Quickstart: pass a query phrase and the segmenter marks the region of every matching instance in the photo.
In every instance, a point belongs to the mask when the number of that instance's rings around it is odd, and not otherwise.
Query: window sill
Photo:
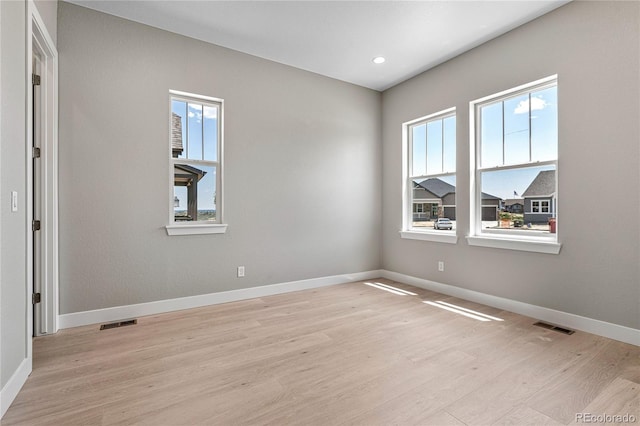
[[[173,225],[168,225],[165,227],[168,235],[170,236],[185,235],[193,235],[216,234],[221,234],[226,233],[227,228],[228,224],[203,224]]]
[[[484,235],[482,236],[467,236],[466,238],[470,246],[476,246],[503,249],[542,253],[549,254],[558,254],[561,248],[561,244],[553,241],[528,240],[489,236]]]
[[[454,244],[456,244],[458,238],[454,231],[412,231],[400,231],[401,238],[436,242]]]

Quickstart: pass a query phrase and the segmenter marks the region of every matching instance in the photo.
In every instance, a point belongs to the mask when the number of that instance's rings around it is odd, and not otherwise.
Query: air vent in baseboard
[[[570,335],[576,333],[574,332],[576,331],[565,328],[546,323],[542,322],[537,322],[532,325],[547,329],[565,334]]]
[[[110,323],[106,324],[102,324],[100,327],[100,330],[103,330],[115,328],[137,324],[137,319],[131,319],[133,320],[128,320],[117,322]]]

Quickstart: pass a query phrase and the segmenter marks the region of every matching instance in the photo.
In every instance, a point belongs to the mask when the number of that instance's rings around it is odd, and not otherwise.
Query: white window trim
[[[558,78],[557,74],[510,89],[469,102],[470,166],[470,224],[469,233],[466,237],[468,244],[474,246],[552,254],[559,254],[562,245],[558,241],[559,237],[557,233],[543,236],[538,236],[507,233],[490,233],[482,230],[481,209],[481,188],[477,187],[478,179],[476,174],[480,173],[477,167],[479,160],[479,150],[477,146],[478,123],[476,123],[477,111],[481,105],[490,101],[496,102],[515,95],[519,92],[528,92],[555,82],[557,86]],[[497,167],[493,169],[505,170],[511,168],[523,168],[530,164],[533,167],[554,164],[557,177],[558,165],[558,159],[552,161],[536,162],[511,166]],[[556,200],[553,215],[558,216],[557,201]],[[556,177],[556,194],[558,194],[558,181]],[[489,171],[492,169],[484,169],[481,171]]]
[[[543,214],[547,215],[549,214],[553,214],[553,212],[551,208],[551,205],[550,200],[545,200],[539,199],[537,200],[531,200],[531,210],[533,211],[526,213],[529,214]],[[534,204],[536,202],[539,210],[538,212],[533,212]],[[542,203],[545,202],[547,203],[546,209],[547,207],[547,211],[542,211],[543,208]]]
[[[178,99],[186,101],[194,100],[206,103],[214,103],[219,105],[218,153],[217,157],[217,161],[208,163],[215,163],[216,171],[216,209],[217,221],[213,223],[201,221],[196,221],[184,223],[176,222],[174,216],[174,212],[173,202],[174,198],[173,185],[169,185],[169,194],[168,198],[169,214],[169,225],[165,226],[166,231],[168,236],[195,235],[220,234],[226,233],[228,226],[224,221],[224,175],[223,171],[224,165],[224,101],[223,99],[175,90],[169,90],[169,125],[168,132],[169,154],[171,150],[171,99]],[[169,156],[169,182],[173,182],[174,176],[174,165],[178,161]],[[183,159],[186,164],[193,160]]]
[[[482,236],[474,236],[470,235],[466,237],[467,241],[470,246],[474,246],[512,250],[552,254],[558,254],[561,248],[561,244],[553,241],[545,241],[541,239],[527,238],[520,236],[516,238],[506,235],[496,236],[495,234],[489,235],[485,234]]]
[[[189,223],[191,224],[179,225],[168,225],[165,227],[168,235],[170,236],[185,235],[193,235],[216,234],[221,234],[226,233],[228,225],[226,224],[219,224]]]
[[[412,179],[409,175],[409,165],[412,160],[412,155],[409,142],[409,136],[410,128],[416,124],[438,118],[443,119],[456,115],[456,108],[452,107],[444,110],[403,123],[402,128],[402,190],[403,198],[401,238],[444,243],[456,244],[458,239],[455,229],[450,231],[430,229],[418,230],[412,227],[413,204],[413,186],[408,182]],[[456,174],[454,173],[444,173],[425,176],[425,178],[434,177],[439,177]],[[424,202],[423,198],[418,200],[418,202]]]
[[[409,239],[416,240],[429,241],[443,243],[456,244],[458,240],[455,230],[450,231],[444,230],[432,230],[434,231],[427,230],[423,231],[409,230],[400,231],[401,239]]]
[[[539,214],[540,212],[540,200],[531,200],[531,214]],[[535,208],[539,209],[537,210],[539,211],[534,211]]]
[[[416,204],[415,200],[412,204],[413,206],[413,213],[425,213],[425,210],[424,205],[428,203],[417,202]],[[420,208],[416,209],[417,206],[420,206]]]

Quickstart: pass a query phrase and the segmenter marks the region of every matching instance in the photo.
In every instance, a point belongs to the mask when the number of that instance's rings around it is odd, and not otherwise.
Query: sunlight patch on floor
[[[488,315],[452,304],[446,302],[440,301],[433,302],[431,301],[423,301],[423,303],[461,315],[474,319],[485,322],[492,321],[503,321],[502,319]]]
[[[442,301],[438,301],[437,303],[451,307],[457,309],[476,315],[484,317],[494,321],[504,321],[503,319],[496,317],[492,316],[479,312],[466,308]]]
[[[410,295],[416,296],[417,294],[412,292],[395,287],[385,284],[377,282],[374,283],[366,282],[364,284],[372,287],[387,291],[394,294],[403,296]]]

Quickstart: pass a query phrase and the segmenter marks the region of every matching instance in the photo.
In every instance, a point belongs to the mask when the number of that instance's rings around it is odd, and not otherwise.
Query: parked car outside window
[[[438,218],[434,223],[434,229],[441,230],[452,230],[453,226],[452,222],[447,218]]]

